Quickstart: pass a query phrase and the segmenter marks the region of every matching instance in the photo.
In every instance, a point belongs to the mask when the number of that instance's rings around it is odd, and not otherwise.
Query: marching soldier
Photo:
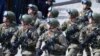
[[[18,30],[17,33],[16,31],[11,40],[11,42],[13,47],[11,48],[13,49],[17,48],[21,45],[22,50],[21,54],[23,55],[21,56],[35,56],[35,49],[36,43],[38,39],[38,35],[35,27],[31,25],[32,19],[32,17],[33,16],[29,15],[26,14],[22,16],[21,21],[21,25]]]
[[[70,9],[72,10],[68,10],[68,12],[69,16],[70,16],[68,20],[67,20],[62,24],[62,28],[61,28],[64,32],[65,30],[66,38],[67,40],[68,38],[69,43],[68,52],[67,56],[77,56],[77,54],[79,50],[79,40],[78,42],[79,35],[79,31],[80,29],[77,23],[75,22],[77,22],[79,13],[78,12],[76,9]]]
[[[47,17],[46,21],[42,22],[39,26],[38,30],[40,35],[46,31],[47,31],[49,27],[48,28],[48,23],[46,23],[53,19],[57,19],[58,15],[59,15],[59,11],[56,9],[52,9],[52,10],[48,12],[48,19]]]
[[[82,18],[83,27],[85,27],[87,25],[92,22],[92,14],[93,12],[91,8],[92,4],[91,1],[87,0],[86,2],[86,0],[82,0],[83,10],[81,13],[81,15],[80,15]],[[87,56],[91,56],[91,54],[90,49],[88,44],[86,44],[85,47],[85,49]],[[81,49],[79,56],[82,56],[83,55],[83,51]],[[84,51],[84,48],[83,49]]]
[[[59,11],[57,9],[53,9],[53,7],[48,13],[48,18],[57,18],[59,14]]]
[[[10,48],[11,50],[11,45],[10,41],[12,37],[14,32],[17,31],[16,23],[15,22],[15,18],[16,18],[14,13],[11,11],[5,11],[3,17],[3,22],[4,23],[0,24],[0,41],[2,45],[3,49],[3,56],[14,56],[17,52],[17,50],[13,50],[14,52],[11,51]]]
[[[44,50],[46,53],[44,56],[65,56],[67,45],[67,41],[66,43],[67,39],[66,41],[64,34],[63,36],[62,31],[57,27],[59,27],[59,23],[56,19],[52,19],[49,23],[50,27],[48,31],[47,31],[39,37],[36,48],[36,56],[40,55],[39,56],[41,55]],[[45,45],[42,46],[42,43],[44,40],[45,44]]]
[[[83,10],[82,12],[81,10],[80,16],[83,17],[83,22],[86,26],[89,22],[90,24],[92,20],[92,14],[93,12],[91,8],[92,4],[91,1],[87,0],[82,0]]]
[[[100,25],[100,20],[99,17],[100,19],[100,14],[96,13],[93,13],[93,16],[92,23],[87,26],[84,30],[85,31],[81,31],[81,34],[84,34],[80,36],[83,38],[80,39],[82,44],[83,44],[83,45],[87,43],[91,45],[93,56],[100,56],[100,47],[99,49],[100,45],[99,43],[100,41],[100,36],[99,36],[100,34],[99,30],[100,32],[99,23]],[[90,54],[89,56],[91,56]]]
[[[57,19],[58,15],[59,15],[59,11],[57,9],[53,9],[49,11],[47,15],[48,16],[47,21],[48,23],[49,21],[49,20],[53,19]]]
[[[100,56],[100,47],[99,49],[100,45],[100,24],[99,26],[100,22],[100,13],[94,13],[93,16],[92,28],[96,28],[94,27],[98,28],[94,31],[96,34],[96,39],[94,36],[93,38],[91,42],[92,42],[91,45],[92,50],[93,54],[93,56]]]
[[[64,31],[66,31],[66,30],[70,25],[71,27],[71,24],[75,23],[78,19],[78,15],[79,15],[78,11],[75,9],[70,9],[72,10],[67,10],[68,14],[69,14],[70,18],[69,18],[61,25],[61,29]]]
[[[84,40],[89,39],[85,37],[88,35],[86,34],[91,33],[91,23],[87,24],[89,25],[83,25],[81,30],[80,33],[79,40],[81,47],[80,45],[80,50],[77,56],[83,56],[83,51],[85,50],[86,51],[86,55],[89,56],[91,56],[90,44],[87,42],[86,41],[83,45]],[[81,18],[81,17],[80,16],[80,18]],[[82,24],[81,23],[81,25],[82,25]]]
[[[38,12],[38,7],[36,5],[30,4],[28,6],[28,14],[32,16],[33,18],[32,19],[32,23],[31,24],[37,28],[39,27],[39,26],[42,22],[41,18],[42,20],[42,14],[39,10]]]

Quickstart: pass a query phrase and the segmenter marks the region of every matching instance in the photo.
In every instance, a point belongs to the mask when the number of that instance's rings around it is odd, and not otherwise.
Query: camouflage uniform
[[[23,14],[21,21],[22,21],[22,25],[20,26],[17,32],[15,32],[14,36],[12,38],[11,42],[13,46],[13,49],[16,48],[20,47],[18,46],[21,45],[22,50],[21,54],[23,55],[21,56],[35,56],[35,47],[38,37],[38,35],[35,27],[33,27],[30,25],[32,21],[32,16],[25,14],[24,16]],[[24,25],[23,26],[23,24],[24,24]]]
[[[100,47],[99,49],[100,45],[100,35],[99,37],[100,33],[99,30],[100,32],[99,23],[100,25],[100,20],[99,17],[100,19],[100,14],[98,13],[93,13],[93,20],[91,24],[90,23],[90,28],[88,27],[89,28],[88,32],[89,32],[87,35],[88,36],[88,40],[86,41],[85,39],[85,43],[86,42],[90,43],[92,49],[93,55],[94,56],[100,56]],[[89,31],[90,29],[90,32]]]
[[[93,12],[90,7],[91,7],[92,4],[91,1],[82,1],[82,4],[85,5],[85,8],[83,8],[83,12],[82,10],[80,17],[81,16],[83,20],[82,25],[83,23],[82,27],[83,26],[84,29],[85,27],[85,26],[89,25],[87,24],[92,22],[92,14]],[[83,56],[83,50],[85,50],[87,54],[87,56],[91,56],[90,47],[89,49],[89,44],[85,43],[85,47],[81,50],[79,56]],[[83,30],[83,29],[82,28],[82,30]]]
[[[91,23],[92,19],[92,14],[93,12],[91,8],[90,8],[92,5],[91,1],[84,1],[86,0],[82,1],[83,6],[85,6],[83,9],[83,11],[81,11],[80,16],[84,18],[83,19],[84,26],[88,25],[88,23]]]
[[[0,42],[1,42],[3,49],[3,53],[4,55],[3,56],[14,56],[17,53],[17,50],[14,50],[14,52],[11,51],[11,44],[10,41],[12,37],[14,32],[17,31],[17,27],[16,27],[16,24],[14,23],[15,21],[14,20],[15,20],[15,14],[12,11],[6,11],[4,12],[4,18],[3,18],[4,23],[0,24]],[[7,23],[7,20],[9,23]],[[10,23],[10,24],[9,23]],[[8,24],[9,24],[9,25]]]
[[[80,32],[79,34],[79,29],[78,25],[74,22],[69,26],[66,27],[68,27],[66,31],[65,30],[66,38],[67,39],[69,40],[68,55],[69,56],[77,56],[78,50],[79,52],[80,47],[79,44],[80,46],[79,40],[79,36]],[[74,29],[74,27],[75,27],[75,28]],[[71,31],[72,31],[72,32],[71,33]]]
[[[43,22],[39,25],[38,30],[40,35],[46,31],[47,31],[49,26],[48,27],[48,22],[53,19],[57,19],[58,15],[59,15],[59,11],[56,9],[51,9],[53,10],[49,11],[48,16],[48,18]]]
[[[90,43],[86,42],[84,43],[85,40],[89,38],[85,37],[87,36],[87,34],[91,33],[92,29],[93,30],[91,26],[92,25],[88,25],[84,27],[83,27],[81,31],[80,30],[80,35],[79,39],[81,46],[80,45],[80,50],[78,54],[78,56],[83,56],[83,52],[85,49],[87,56],[91,56],[91,52],[89,46],[90,48]]]
[[[51,28],[53,29],[50,29],[40,36],[38,40],[36,48],[37,50],[38,55],[42,55],[39,53],[38,54],[39,50],[47,52],[44,56],[65,56],[67,45],[67,41],[66,43],[67,39],[66,41],[64,34],[63,36],[62,31],[57,28],[59,26],[59,22],[58,21],[53,19],[54,20],[52,20],[48,23],[50,24],[50,28]],[[45,45],[42,46],[42,42],[45,42]],[[52,28],[52,27],[53,27],[54,28]]]
[[[67,10],[70,16],[70,18],[64,22],[61,26],[61,28],[64,32],[65,31],[66,36],[66,40],[67,38],[69,42],[68,52],[67,56],[76,56],[79,50],[79,44],[78,37],[79,31],[78,33],[79,29],[78,31],[79,28],[77,23],[76,23],[78,19],[77,16],[78,18],[78,11],[75,9],[70,9],[72,10]]]
[[[28,14],[32,16],[33,17],[32,20],[32,24],[31,22],[32,25],[37,27],[38,28],[41,23],[41,20],[42,16],[40,19],[40,16],[42,15],[38,14],[42,12],[38,11],[38,7],[36,5],[30,4],[28,6]]]

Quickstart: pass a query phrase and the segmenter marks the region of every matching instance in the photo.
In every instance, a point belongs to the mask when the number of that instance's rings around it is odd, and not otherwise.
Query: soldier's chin
[[[32,15],[32,13],[30,12],[27,13],[30,15]]]

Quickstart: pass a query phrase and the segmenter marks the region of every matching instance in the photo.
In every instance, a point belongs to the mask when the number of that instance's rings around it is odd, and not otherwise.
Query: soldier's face
[[[28,10],[28,14],[30,15],[34,15],[35,11],[33,11],[30,7]]]
[[[31,25],[26,23],[27,22],[21,21],[21,26],[22,24],[23,29],[28,29],[32,27]]]
[[[84,4],[82,4],[83,9],[85,9],[87,6]]]
[[[50,12],[49,11],[47,15],[49,19],[50,18],[52,17],[52,16]]]
[[[33,14],[33,11],[30,7],[28,10],[28,14]]]
[[[10,21],[5,17],[3,17],[3,21],[5,25],[10,25]]]
[[[23,21],[21,21],[21,25],[24,26],[28,24]]]

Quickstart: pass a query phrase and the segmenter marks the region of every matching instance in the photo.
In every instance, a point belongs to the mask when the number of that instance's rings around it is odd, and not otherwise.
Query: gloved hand
[[[34,56],[41,56],[43,52],[41,49],[37,48],[36,51],[36,55]]]

